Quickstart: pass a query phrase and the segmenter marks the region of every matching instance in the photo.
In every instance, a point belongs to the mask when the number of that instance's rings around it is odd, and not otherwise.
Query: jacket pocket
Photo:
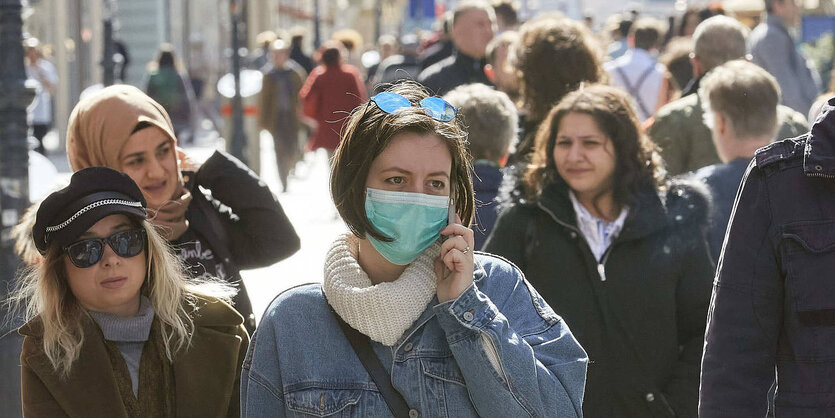
[[[453,356],[441,358],[421,358],[420,363],[424,378],[424,387],[427,398],[432,400],[431,409],[424,412],[423,416],[479,417],[472,404],[463,376]]]
[[[378,392],[361,389],[335,389],[324,383],[321,387],[308,387],[303,389],[290,391],[285,394],[285,401],[289,412],[288,416],[297,417],[351,417],[384,416],[390,413]]]
[[[799,323],[804,326],[835,326],[835,280],[832,276],[835,272],[835,221],[817,221],[815,222],[800,222],[784,226],[782,233],[786,267],[788,274],[786,285],[790,292],[786,297],[793,297],[795,310]]]

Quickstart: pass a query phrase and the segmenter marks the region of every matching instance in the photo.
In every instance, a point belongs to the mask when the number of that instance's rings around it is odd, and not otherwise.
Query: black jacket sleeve
[[[711,294],[711,283],[714,269],[702,229],[695,227],[685,229],[690,237],[690,244],[681,246],[682,254],[680,260],[684,261],[681,265],[681,273],[676,292],[676,309],[679,346],[681,350],[673,371],[672,378],[663,391],[671,407],[675,412],[677,417],[697,417],[700,371],[706,318]]]
[[[699,412],[703,417],[718,417],[765,416],[767,409],[767,394],[775,378],[775,369],[778,341],[783,313],[783,279],[777,256],[778,233],[773,223],[766,177],[762,170],[752,163],[744,179],[735,205],[715,282],[708,318],[703,360]]]
[[[526,247],[531,243],[526,242],[526,237],[529,227],[529,223],[533,222],[534,218],[530,216],[529,211],[521,205],[517,204],[508,208],[503,212],[499,216],[490,235],[484,245],[483,250],[485,252],[499,255],[509,260],[525,272],[527,264],[525,259]]]
[[[278,201],[264,182],[241,162],[225,152],[217,151],[200,167],[195,176],[195,185],[210,192],[212,202],[221,213],[229,248],[235,263],[240,270],[267,266],[290,256],[300,248],[300,240]],[[193,190],[194,194],[204,190]]]
[[[670,247],[676,252],[676,258],[679,262],[679,271],[675,297],[676,309],[677,336],[680,352],[670,380],[662,390],[669,405],[677,417],[697,417],[700,371],[706,318],[710,299],[714,266],[706,241],[707,221],[711,205],[708,191],[700,183],[678,179],[672,182],[666,198],[669,220],[674,230]]]

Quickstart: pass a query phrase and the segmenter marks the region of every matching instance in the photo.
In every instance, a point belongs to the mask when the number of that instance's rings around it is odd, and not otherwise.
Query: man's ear
[[[714,111],[714,129],[722,138],[726,138],[730,126],[727,119],[724,115],[719,112]]]
[[[703,67],[699,59],[695,55],[691,54],[690,57],[690,61],[694,78],[698,78],[702,75]]]
[[[496,81],[496,77],[495,70],[492,65],[493,64],[486,64],[483,70],[485,75],[491,83],[495,83]]]

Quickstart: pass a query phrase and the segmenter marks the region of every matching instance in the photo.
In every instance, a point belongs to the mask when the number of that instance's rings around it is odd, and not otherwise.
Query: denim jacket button
[[[472,321],[474,317],[472,312],[471,312],[468,311],[463,313],[463,318],[466,322],[470,322]]]
[[[409,352],[413,349],[413,345],[410,341],[409,343],[405,344],[404,349],[405,352]]]
[[[417,418],[419,415],[418,411],[414,409],[410,409],[409,412],[409,417],[412,418]]]
[[[647,401],[648,402],[653,402],[655,399],[655,397],[653,393],[647,393],[645,397],[645,398]]]

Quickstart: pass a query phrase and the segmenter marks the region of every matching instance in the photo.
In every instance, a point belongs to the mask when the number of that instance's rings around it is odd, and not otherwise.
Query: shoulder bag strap
[[[348,325],[331,307],[331,311],[337,320],[342,331],[360,360],[379,390],[393,416],[397,418],[408,418],[410,408],[400,393],[392,386],[390,376],[374,352],[370,342],[370,338]]]

